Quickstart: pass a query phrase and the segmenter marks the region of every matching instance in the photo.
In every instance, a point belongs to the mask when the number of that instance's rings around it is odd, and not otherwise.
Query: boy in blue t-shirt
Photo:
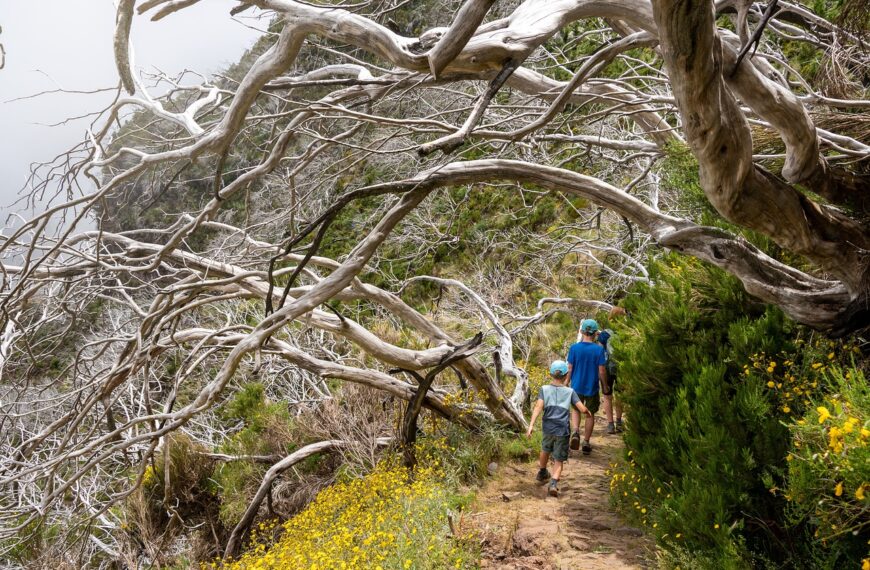
[[[587,455],[591,453],[592,449],[590,441],[594,425],[594,415],[598,410],[600,406],[599,385],[607,386],[606,357],[606,350],[595,341],[595,336],[598,331],[598,323],[592,319],[586,319],[581,322],[580,331],[580,340],[571,346],[567,357],[571,386],[583,403],[591,412],[587,417],[585,422],[582,449],[583,454]],[[579,447],[580,431],[573,431],[570,443],[573,450]]]
[[[570,429],[570,419],[574,408],[591,417],[591,413],[580,401],[575,391],[565,385],[569,371],[568,363],[558,360],[550,365],[551,384],[542,386],[530,420],[527,437],[531,437],[537,418],[543,410],[542,429],[542,450],[539,457],[539,471],[536,478],[540,482],[545,482],[551,475],[546,468],[551,454],[554,460],[554,468],[548,491],[551,496],[558,496],[558,484],[563,466],[563,462],[567,460]]]

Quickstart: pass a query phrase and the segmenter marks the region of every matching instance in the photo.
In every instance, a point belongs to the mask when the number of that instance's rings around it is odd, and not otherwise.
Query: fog
[[[24,211],[23,205],[8,206],[18,198],[33,163],[51,160],[83,139],[93,117],[60,122],[100,110],[108,105],[114,95],[109,91],[89,93],[50,92],[60,89],[83,92],[114,88],[119,83],[112,50],[115,15],[113,2],[107,0],[0,0],[0,41],[6,53],[5,66],[0,72],[0,191],[1,223],[8,228],[7,213],[14,212],[26,217],[31,211]],[[265,21],[230,17],[229,10],[238,3],[230,0],[206,0],[154,23],[147,15],[133,17],[132,42],[137,70],[175,74],[187,68],[206,74],[215,72],[236,61],[261,33],[254,28],[265,26]],[[49,92],[36,97],[30,97],[41,92]]]

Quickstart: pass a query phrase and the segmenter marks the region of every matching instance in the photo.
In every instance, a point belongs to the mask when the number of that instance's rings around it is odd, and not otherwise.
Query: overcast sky
[[[51,159],[81,140],[90,121],[81,119],[55,128],[44,125],[103,108],[111,98],[110,94],[50,94],[27,100],[11,100],[60,87],[71,90],[86,91],[117,86],[118,78],[112,54],[114,6],[111,0],[0,0],[0,41],[6,52],[5,68],[0,71],[0,208],[15,200],[26,179],[30,163]],[[246,26],[264,26],[265,22],[248,19],[232,20],[228,10],[238,3],[231,0],[203,0],[198,4],[153,23],[146,15],[133,17],[132,38],[137,69],[152,70],[158,68],[172,75],[186,68],[205,73],[215,72],[234,62],[254,43],[260,33]]]

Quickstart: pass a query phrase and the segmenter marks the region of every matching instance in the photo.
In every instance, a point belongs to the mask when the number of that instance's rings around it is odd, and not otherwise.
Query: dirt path
[[[495,475],[479,492],[465,523],[474,527],[484,538],[482,568],[529,569],[578,569],[591,570],[634,569],[652,567],[653,543],[638,529],[630,527],[614,512],[609,502],[609,477],[605,472],[622,448],[621,437],[604,435],[604,425],[597,425],[593,440],[594,452],[588,457],[572,451],[562,476],[559,498],[548,497],[546,487],[535,483],[534,479],[537,469],[536,459],[523,463],[500,464]]]

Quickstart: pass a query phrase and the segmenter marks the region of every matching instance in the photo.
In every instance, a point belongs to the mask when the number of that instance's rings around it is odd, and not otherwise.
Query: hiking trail
[[[515,569],[582,569],[587,570],[640,569],[654,566],[654,542],[639,529],[632,527],[617,515],[609,501],[609,476],[605,473],[618,457],[623,447],[622,437],[604,435],[604,426],[597,417],[592,454],[584,457],[580,451],[571,451],[561,479],[559,498],[547,496],[547,485],[536,484],[537,454],[527,462],[500,463],[495,474],[481,488],[462,525],[474,528],[483,539],[482,568]]]

